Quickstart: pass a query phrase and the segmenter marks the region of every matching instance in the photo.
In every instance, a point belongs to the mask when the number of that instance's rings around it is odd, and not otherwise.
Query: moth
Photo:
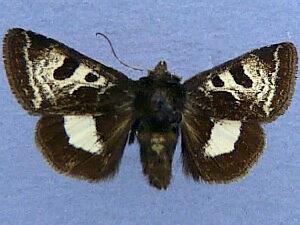
[[[100,181],[114,176],[118,169],[126,143],[130,144],[137,140],[140,147],[140,156],[143,172],[150,184],[159,189],[165,189],[170,185],[173,154],[179,137],[181,137],[181,152],[184,173],[195,180],[211,183],[228,183],[244,176],[262,153],[265,141],[262,124],[273,121],[287,109],[293,93],[297,68],[297,52],[293,44],[287,42],[271,45],[253,50],[241,56],[206,71],[199,73],[182,83],[180,78],[168,71],[166,62],[160,61],[146,76],[134,81],[120,72],[90,58],[55,40],[36,33],[18,28],[9,30],[5,36],[3,47],[5,69],[11,89],[18,101],[29,114],[41,116],[36,128],[36,143],[42,154],[51,166],[60,173],[90,181]]]

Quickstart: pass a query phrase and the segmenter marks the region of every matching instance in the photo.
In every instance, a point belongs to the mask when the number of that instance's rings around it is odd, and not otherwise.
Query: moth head
[[[149,70],[148,72],[148,76],[159,77],[165,76],[170,74],[167,69],[167,63],[163,60],[161,61],[157,64],[153,70]]]

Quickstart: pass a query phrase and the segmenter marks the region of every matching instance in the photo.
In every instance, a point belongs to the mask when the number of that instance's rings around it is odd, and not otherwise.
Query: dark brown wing
[[[271,121],[283,113],[288,106],[293,93],[297,68],[297,53],[293,43],[280,43],[254,50],[228,62],[216,67],[198,74],[185,82],[184,85],[187,91],[185,110],[218,119],[241,120],[252,120],[266,122]]]
[[[257,160],[260,154],[262,153],[264,145],[264,136],[263,131],[259,124],[255,122],[245,122],[229,120],[217,120],[205,118],[198,115],[194,116],[185,117],[182,126],[182,151],[183,167],[186,174],[193,177],[196,181],[200,180],[213,183],[226,183],[241,177],[244,176],[251,167]]]
[[[85,115],[83,114],[98,115],[104,112],[127,108],[132,100],[133,96],[130,92],[130,81],[126,76],[119,72],[85,56],[57,41],[33,32],[16,28],[8,31],[4,39],[3,50],[5,66],[8,78],[11,88],[21,105],[31,113],[45,115],[54,114]]]
[[[131,123],[131,114],[127,112],[120,114],[112,114],[104,116],[45,116],[41,118],[37,125],[36,132],[36,141],[43,155],[52,167],[59,172],[67,175],[92,181],[100,180],[114,175],[118,168],[126,142]]]

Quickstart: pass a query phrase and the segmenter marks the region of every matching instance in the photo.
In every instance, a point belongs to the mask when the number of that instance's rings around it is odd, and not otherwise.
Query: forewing
[[[218,119],[239,120],[253,120],[266,122],[274,120],[278,116],[283,113],[288,106],[294,90],[295,76],[297,69],[297,53],[293,43],[280,43],[254,50],[228,62],[216,67],[198,74],[185,82],[184,85],[187,91],[185,110]]]
[[[142,132],[144,131],[138,133],[138,140],[140,144],[140,155],[143,168],[143,172],[146,177],[151,185],[159,189],[166,189],[170,183],[171,177],[172,164],[173,154],[176,146],[177,140],[177,135],[174,131],[164,132]]]
[[[245,122],[230,120],[214,120],[197,116],[189,116],[184,118],[182,125],[182,153],[183,167],[186,175],[191,176],[196,180],[200,180],[212,183],[226,183],[232,181],[245,175],[251,167],[257,160],[260,154],[262,153],[264,145],[264,137],[263,130],[257,122]]]
[[[57,41],[33,32],[16,28],[8,31],[4,39],[3,50],[5,66],[8,78],[11,88],[21,105],[31,113],[48,115],[49,114],[71,114],[78,115],[89,114],[91,115],[100,114],[104,111],[122,108],[124,103],[130,102],[132,98],[130,91],[130,81],[126,76],[119,72],[85,56]]]
[[[52,167],[59,172],[67,175],[92,181],[100,180],[114,175],[118,168],[126,142],[131,123],[131,115],[125,112],[124,113],[112,115],[92,116],[45,116],[41,118],[37,125],[36,132],[36,141],[43,155]]]

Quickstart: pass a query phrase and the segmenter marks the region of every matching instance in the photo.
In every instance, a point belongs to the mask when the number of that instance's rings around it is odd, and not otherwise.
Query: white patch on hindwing
[[[29,81],[29,86],[32,88],[34,97],[33,97],[32,101],[35,109],[39,109],[43,100],[47,100],[55,104],[58,94],[65,94],[72,95],[74,91],[78,90],[81,87],[88,87],[95,88],[99,89],[100,94],[105,92],[106,90],[114,85],[110,82],[103,76],[101,76],[93,69],[81,62],[71,77],[61,80],[54,79],[54,72],[57,68],[61,67],[64,63],[66,56],[54,48],[45,49],[44,54],[41,56],[32,60],[29,59],[29,55],[28,50],[31,46],[31,41],[29,37],[25,31],[24,33],[26,40],[26,44],[24,47],[24,56],[26,63],[27,70]],[[88,73],[92,73],[98,77],[97,81],[93,82],[86,82],[85,77]]]
[[[76,148],[80,148],[88,152],[95,154],[99,154],[102,152],[103,148],[103,144],[99,138],[97,134],[96,124],[95,119],[91,116],[64,116],[64,125],[65,131],[67,135],[69,138],[69,144],[75,147]]]
[[[219,121],[215,121],[211,131],[210,139],[209,139],[204,147],[204,154],[209,157],[213,157],[232,152],[234,150],[234,146],[239,137],[241,132],[240,130],[242,123],[239,121],[225,120],[221,120]]]
[[[270,72],[269,66],[260,61],[258,56],[251,54],[246,58],[241,61],[242,66],[245,74],[251,79],[252,83],[252,87],[245,87],[236,83],[232,75],[229,70],[225,70],[218,74],[219,78],[225,83],[222,87],[218,87],[214,86],[211,79],[207,80],[204,86],[199,87],[199,90],[204,92],[207,97],[213,92],[221,91],[228,92],[238,101],[248,101],[252,102],[251,108],[255,105],[259,105],[259,103],[263,102],[263,109],[267,116],[269,115],[273,108],[271,108],[271,104],[275,94],[276,86],[276,79],[278,75],[280,65],[280,61],[278,57],[278,51],[282,46],[279,45],[276,50],[273,54],[273,60],[275,63],[275,67],[274,72]]]

